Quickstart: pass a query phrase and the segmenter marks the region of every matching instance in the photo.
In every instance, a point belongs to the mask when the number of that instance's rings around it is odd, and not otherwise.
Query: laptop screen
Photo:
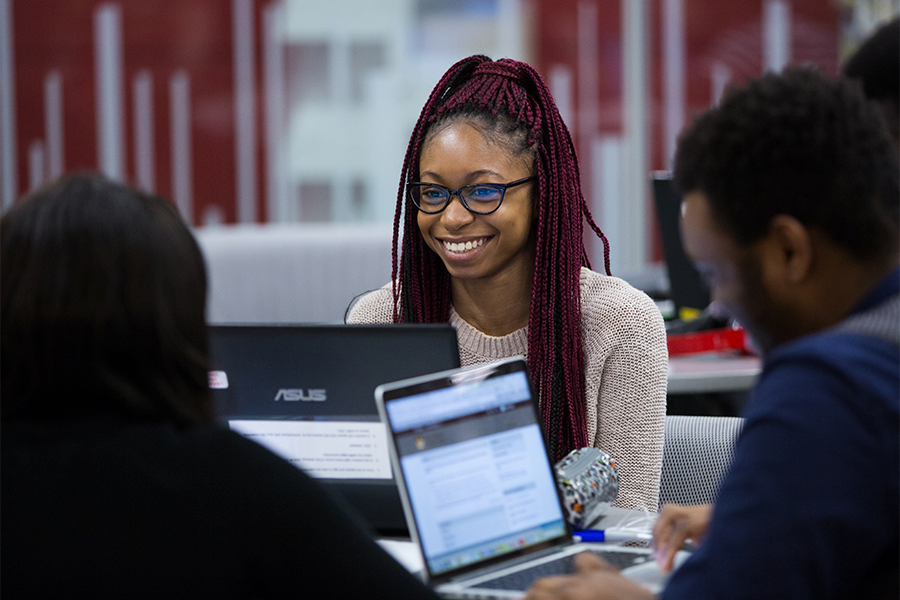
[[[426,564],[432,575],[439,575],[497,558],[504,558],[537,547],[545,547],[550,540],[571,540],[542,435],[524,361],[518,360],[456,373],[427,382],[383,392],[382,399],[411,510]]]
[[[229,428],[265,446],[321,481],[323,485],[344,498],[380,535],[406,535],[406,526],[388,455],[386,430],[380,420],[374,400],[374,388],[381,383],[460,366],[455,331],[449,324],[393,324],[389,325],[218,325],[210,327],[211,386],[218,416]]]

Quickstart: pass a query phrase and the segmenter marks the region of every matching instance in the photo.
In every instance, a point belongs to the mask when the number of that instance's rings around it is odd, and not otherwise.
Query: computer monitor
[[[710,295],[708,287],[684,251],[679,225],[681,198],[672,181],[671,174],[667,172],[654,172],[651,176],[651,180],[664,256],[670,287],[670,296],[678,313],[684,308],[703,310],[709,305]]]

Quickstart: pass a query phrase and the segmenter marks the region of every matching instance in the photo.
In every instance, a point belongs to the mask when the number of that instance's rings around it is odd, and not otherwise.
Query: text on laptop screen
[[[432,573],[441,573],[492,556],[499,555],[564,535],[566,530],[554,479],[549,467],[525,372],[518,371],[499,376],[423,393],[389,402],[386,408],[426,560]]]
[[[229,428],[262,445],[303,470],[312,477],[338,479],[368,479],[391,480],[392,476],[385,429],[381,422],[367,422],[365,416],[360,416],[358,421],[300,420],[228,420]]]

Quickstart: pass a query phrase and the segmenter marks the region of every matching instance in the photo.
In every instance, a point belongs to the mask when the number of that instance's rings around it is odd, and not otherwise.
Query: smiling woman
[[[572,449],[589,446],[602,448],[617,460],[621,481],[618,507],[656,509],[662,452],[667,360],[663,320],[649,297],[609,274],[609,248],[605,237],[593,221],[580,189],[578,165],[572,141],[544,81],[532,67],[519,61],[473,56],[454,64],[435,87],[413,130],[403,167],[395,215],[392,283],[363,297],[349,312],[347,322],[451,322],[457,329],[462,365],[473,365],[515,355],[526,356],[539,397],[543,426],[553,459],[559,459]],[[583,243],[584,219],[604,242],[607,275],[591,271]]]

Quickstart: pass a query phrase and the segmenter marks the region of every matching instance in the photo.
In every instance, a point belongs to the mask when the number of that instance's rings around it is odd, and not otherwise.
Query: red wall
[[[222,207],[227,221],[235,221],[235,148],[231,3],[226,0],[117,0],[122,16],[125,170],[128,180],[135,180],[135,166],[132,80],[141,69],[151,72],[153,79],[156,191],[163,196],[172,196],[169,106],[169,79],[177,70],[184,70],[190,78],[190,100],[193,171],[193,221],[197,223],[205,207],[213,203]],[[65,169],[98,169],[94,69],[94,10],[103,3],[92,0],[19,0],[12,3],[15,68],[15,92],[19,191],[24,194],[28,186],[28,147],[34,139],[44,139],[44,77],[54,69],[62,75],[64,160]],[[257,103],[259,109],[261,0],[255,0]],[[260,160],[259,170],[262,174],[261,141],[257,136]],[[262,195],[262,177],[258,177],[260,199]],[[258,116],[258,131],[263,127]]]
[[[172,195],[169,108],[169,78],[181,68],[189,75],[193,169],[193,223],[199,223],[206,206],[219,205],[227,222],[235,221],[235,143],[232,41],[232,3],[227,0],[117,0],[122,15],[125,170],[127,178],[134,182],[136,172],[133,140],[132,77],[144,68],[153,75],[154,100],[156,191],[165,197]],[[97,169],[97,133],[94,79],[94,10],[103,3],[93,0],[12,0],[15,70],[15,98],[19,191],[24,194],[28,185],[28,149],[33,140],[44,140],[44,77],[54,69],[62,74],[63,99],[64,155],[66,169]],[[762,66],[761,20],[764,2],[722,2],[714,0],[685,0],[687,106],[685,120],[710,105],[710,66],[715,59],[727,63],[736,82],[760,73]],[[598,12],[600,133],[622,133],[622,65],[621,0],[595,0]],[[836,72],[840,15],[835,3],[828,0],[792,0],[791,5],[792,62],[817,62],[828,72]],[[546,75],[554,64],[565,64],[577,76],[577,6],[585,0],[536,0],[535,66]],[[649,113],[651,170],[666,166],[662,96],[661,16],[662,0],[649,1],[651,57]],[[261,11],[267,0],[254,0],[255,22],[258,219],[263,219],[265,191],[261,81]],[[653,258],[660,258],[658,243],[653,249]],[[578,99],[576,78],[573,99]]]
[[[685,121],[709,107],[711,83],[710,66],[714,60],[724,61],[732,70],[732,81],[739,82],[762,73],[762,14],[764,2],[721,2],[713,0],[684,0],[687,98]],[[837,73],[840,23],[840,10],[830,0],[791,0],[791,63],[815,63],[831,74]],[[599,124],[601,133],[620,133],[622,129],[622,67],[621,0],[596,0],[599,16],[597,24],[600,52],[600,107]],[[546,75],[553,64],[564,64],[577,74],[577,6],[582,0],[543,0],[538,3],[536,68]],[[649,120],[651,128],[652,170],[665,168],[662,93],[662,49],[661,0],[649,2],[651,51]]]

